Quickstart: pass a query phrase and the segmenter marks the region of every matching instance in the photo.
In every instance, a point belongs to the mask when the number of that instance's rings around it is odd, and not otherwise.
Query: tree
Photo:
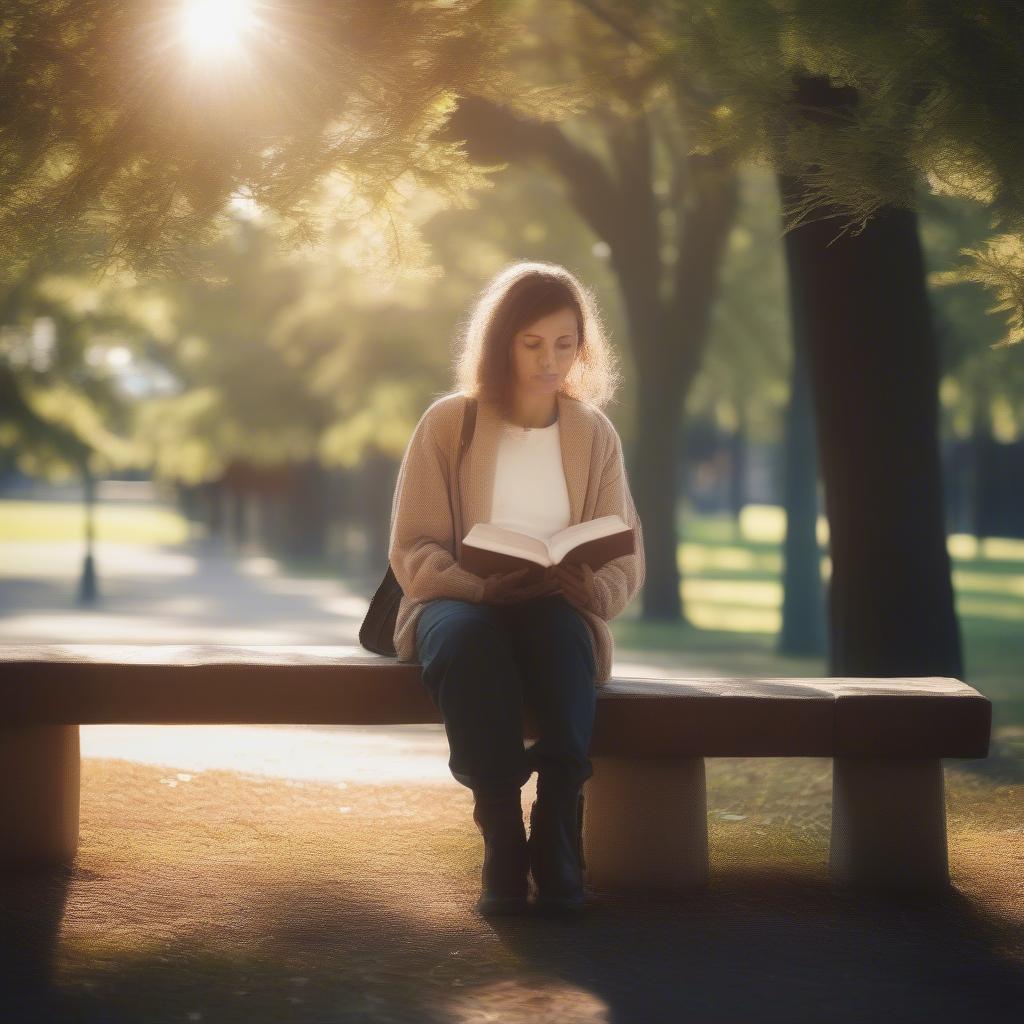
[[[240,196],[275,214],[286,246],[315,241],[337,220],[375,222],[378,247],[399,261],[409,258],[411,222],[404,215],[404,193],[411,183],[427,186],[455,203],[482,181],[459,146],[436,137],[459,93],[499,98],[520,110],[558,109],[572,90],[535,90],[499,71],[496,57],[512,30],[497,0],[457,0],[447,3],[299,0],[287,5],[266,5],[250,20],[230,26],[239,39],[236,53],[224,37],[220,46],[196,47],[179,2],[124,0],[35,0],[4,5],[0,89],[11,101],[0,110],[0,276],[16,274],[29,257],[56,241],[68,244],[76,233],[102,231],[107,241],[96,261],[154,274],[184,269],[184,255],[203,251],[192,243],[216,238],[231,198]]]
[[[648,43],[657,50],[668,78],[700,68],[706,85],[692,111],[701,151],[728,150],[791,174],[803,174],[806,183],[786,216],[792,226],[820,216],[832,220],[833,237],[862,231],[873,214],[886,208],[917,209],[922,185],[935,194],[964,198],[982,205],[990,219],[987,243],[964,250],[965,264],[948,272],[947,281],[975,281],[994,291],[999,303],[992,311],[1007,313],[1004,345],[1024,340],[1024,192],[1020,172],[1024,147],[1024,113],[1017,98],[1024,92],[1024,23],[1019,4],[982,0],[969,4],[905,5],[865,0],[825,5],[813,0],[721,0],[700,9],[680,2],[652,5],[602,0],[601,6],[627,18],[637,8],[659,27]],[[825,118],[806,118],[793,100],[793,78],[818,78],[856,93],[859,101]]]
[[[813,389],[832,556],[830,588],[830,673],[853,676],[962,675],[962,658],[946,544],[938,438],[938,354],[925,287],[923,260],[913,211],[885,207],[858,236],[827,244],[835,223],[826,219],[794,228],[784,237],[793,285],[798,291]],[[851,90],[836,90],[820,79],[798,79],[794,102],[818,121],[857,102]],[[787,206],[802,201],[804,177],[780,176]]]
[[[76,475],[82,477],[86,515],[85,552],[78,599],[91,604],[99,597],[92,550],[96,476],[137,463],[140,451],[127,436],[128,404],[104,362],[106,352],[135,344],[145,327],[136,299],[110,288],[98,289],[80,274],[72,272],[78,254],[65,252],[59,260],[49,261],[47,270],[39,259],[27,263],[20,278],[3,292],[0,318],[0,458],[24,472],[53,479]]]
[[[991,517],[988,496],[992,494],[995,470],[990,467],[999,437],[1007,441],[1024,428],[1020,412],[1024,405],[1024,365],[1016,349],[998,344],[1003,330],[998,320],[985,311],[989,303],[987,295],[976,283],[956,280],[950,284],[944,270],[959,251],[981,244],[988,230],[988,218],[980,205],[944,196],[923,195],[921,202],[923,212],[922,237],[931,282],[940,285],[933,293],[934,312],[940,344],[943,375],[940,392],[943,404],[944,432],[956,454],[956,439],[969,439],[971,448],[959,450],[969,465],[960,467],[955,463],[947,466],[953,479],[947,482],[947,491],[962,503],[950,518],[956,527],[984,537],[990,528]]]
[[[359,488],[358,500],[337,494],[367,532],[369,565],[386,559],[387,522],[395,471],[413,427],[427,404],[449,388],[457,327],[488,273],[520,255],[524,246],[551,259],[573,263],[605,293],[611,284],[603,256],[590,252],[594,239],[568,209],[554,185],[536,175],[512,172],[474,198],[475,208],[453,209],[425,191],[415,197],[416,224],[440,265],[384,282],[357,269],[345,249],[352,241],[341,226],[322,254],[280,253],[265,217],[238,218],[234,231],[197,258],[218,265],[223,280],[217,283],[185,278],[160,285],[171,326],[162,349],[162,360],[180,384],[176,394],[148,399],[137,411],[137,435],[151,455],[156,475],[192,487],[214,490],[223,478],[237,513],[240,502],[275,485],[279,493],[267,507],[267,522],[293,528],[296,544],[315,545],[318,498],[292,494],[289,481],[333,471]],[[295,548],[292,539],[263,535],[268,546]],[[617,326],[621,316],[613,300],[606,311]]]
[[[362,242],[351,255],[355,265],[378,274],[424,261],[427,255],[406,205],[407,196],[425,190],[455,206],[488,180],[468,163],[462,146],[437,136],[458,94],[469,92],[501,101],[522,112],[557,114],[576,103],[572,87],[535,88],[503,73],[496,58],[514,31],[498,0],[459,0],[438,4],[407,0],[386,4],[314,0],[264,7],[247,22],[229,26],[241,45],[210,47],[211,25],[202,26],[203,47],[190,46],[181,3],[40,0],[4,8],[0,86],[19,100],[0,111],[0,287],[13,287],[25,270],[66,246],[77,252],[79,239],[103,239],[90,264],[156,277],[177,272],[216,280],[216,265],[197,261],[230,226],[230,207],[241,202],[266,212],[285,249],[324,241],[339,224]],[[202,420],[213,396],[191,393],[175,407]],[[396,410],[387,388],[380,386],[376,421]],[[202,443],[189,448],[185,456],[202,459]],[[336,423],[332,445],[346,444]],[[389,424],[391,436],[404,419]]]
[[[677,621],[683,618],[677,552],[676,500],[680,487],[676,472],[680,416],[704,356],[721,261],[736,211],[737,189],[733,167],[719,155],[688,154],[686,125],[678,115],[671,93],[655,87],[649,61],[635,48],[623,61],[623,42],[616,29],[587,14],[532,5],[524,10],[520,44],[507,58],[524,76],[541,65],[561,78],[578,73],[591,91],[589,116],[559,123],[527,117],[485,98],[470,95],[461,99],[446,128],[446,138],[466,139],[470,155],[477,161],[539,165],[558,177],[573,208],[606,247],[621,294],[636,375],[636,426],[631,458],[631,483],[644,528],[649,562],[641,608],[644,618]]]
[[[976,100],[935,72],[935,45],[958,45],[950,36],[961,25],[959,16],[921,14],[917,8],[867,12],[798,2],[783,9],[771,3],[722,0],[714,9],[660,8],[665,78],[688,81],[695,64],[705,72],[706,83],[690,104],[701,120],[700,151],[728,150],[740,158],[760,160],[779,169],[789,231],[785,237],[795,301],[805,307],[793,321],[806,325],[832,540],[831,667],[839,675],[960,674],[962,665],[944,537],[937,429],[937,360],[912,209],[915,184],[921,169],[949,168],[951,155],[965,148],[952,132],[962,109],[942,101],[951,84],[986,129],[1006,111]],[[922,116],[930,128],[935,115],[949,118],[933,140],[921,141]],[[990,38],[991,22],[969,39],[985,38],[995,52],[1006,42]],[[891,363],[886,366],[877,346],[892,337]],[[865,241],[841,238],[852,225]],[[871,392],[869,378],[885,385]],[[870,399],[874,413],[864,421]]]
[[[280,253],[272,227],[262,220],[236,218],[232,232],[192,259],[215,262],[224,278],[217,282],[187,277],[164,281],[160,288],[170,307],[173,327],[162,348],[162,361],[179,383],[174,394],[149,398],[136,409],[135,436],[147,452],[156,476],[191,487],[258,476],[277,483],[273,502],[289,508],[278,518],[281,528],[262,538],[270,547],[312,556],[322,555],[330,513],[326,503],[324,471],[333,467],[352,469],[379,454],[398,455],[418,417],[417,406],[436,382],[429,352],[394,300],[381,295],[341,257]]]
[[[734,466],[733,503],[736,514],[745,500],[742,485],[742,454],[750,436],[782,441],[782,501],[787,519],[783,545],[782,620],[777,645],[778,652],[791,655],[820,655],[826,653],[824,601],[821,574],[821,555],[817,538],[818,472],[814,422],[802,327],[803,304],[797,300],[786,306],[787,278],[783,249],[778,243],[780,208],[776,177],[760,168],[749,167],[740,172],[744,198],[726,258],[712,328],[713,338],[689,406],[691,413],[725,405],[733,419],[733,451],[741,464]]]

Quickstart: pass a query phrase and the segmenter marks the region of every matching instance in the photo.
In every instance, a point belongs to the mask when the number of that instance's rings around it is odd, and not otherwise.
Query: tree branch
[[[446,140],[465,140],[470,158],[479,163],[502,161],[519,162],[535,159],[546,163],[559,173],[569,186],[574,206],[599,237],[610,241],[617,231],[613,213],[617,202],[616,185],[598,158],[572,141],[555,124],[521,119],[496,104],[478,97],[463,97],[449,120],[443,134]]]

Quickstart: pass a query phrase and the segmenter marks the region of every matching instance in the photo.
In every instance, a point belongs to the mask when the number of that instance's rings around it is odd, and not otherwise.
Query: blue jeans
[[[580,786],[594,772],[588,754],[596,706],[595,657],[589,627],[578,611],[561,595],[547,595],[517,604],[497,606],[444,598],[427,602],[417,623],[416,640],[423,681],[443,719],[450,748],[449,767],[455,779],[471,789],[489,791],[524,785],[535,769],[544,780]],[[528,749],[523,744],[523,702],[533,711],[539,737]]]

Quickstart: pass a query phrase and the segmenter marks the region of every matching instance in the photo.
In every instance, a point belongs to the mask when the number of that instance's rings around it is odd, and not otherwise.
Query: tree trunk
[[[741,540],[740,517],[746,501],[747,449],[747,434],[746,415],[742,404],[737,407],[738,423],[729,440],[729,467],[728,494],[729,510],[733,520],[736,540]]]
[[[833,218],[804,224],[784,236],[791,277],[799,281],[805,315],[827,509],[831,538],[832,574],[830,590],[830,672],[839,676],[961,676],[962,661],[944,526],[938,432],[938,357],[930,320],[915,213],[887,207],[876,214],[859,235],[830,242],[841,224]],[[798,181],[783,181],[787,200],[797,195]]]
[[[662,273],[659,238],[649,175],[627,173],[632,165],[622,161],[622,180],[630,186],[615,196],[610,208],[619,227],[613,235],[611,260],[622,294],[636,370],[636,434],[630,469],[631,488],[644,529],[646,576],[642,596],[642,618],[649,620],[686,622],[685,608],[681,596],[681,572],[678,562],[677,508],[683,495],[678,473],[680,424],[686,400],[704,359],[722,259],[737,207],[738,191],[734,172],[712,160],[693,158],[689,167],[690,186],[697,198],[679,233],[678,258],[670,298],[663,298],[658,284]]]
[[[288,554],[294,557],[312,560],[322,560],[325,556],[328,524],[325,471],[315,459],[292,464],[289,474],[289,486],[285,494],[286,519],[284,526],[286,535],[285,544]]]
[[[991,506],[994,442],[992,432],[989,388],[982,382],[977,382],[974,387],[970,449],[969,500],[971,528],[976,539],[980,541],[991,534]]]
[[[637,380],[637,426],[635,443],[630,462],[630,486],[643,528],[646,565],[646,576],[642,596],[644,619],[678,621],[684,618],[680,590],[680,575],[677,559],[678,542],[675,517],[679,487],[677,480],[677,427],[681,404],[679,381],[670,377],[641,373]]]

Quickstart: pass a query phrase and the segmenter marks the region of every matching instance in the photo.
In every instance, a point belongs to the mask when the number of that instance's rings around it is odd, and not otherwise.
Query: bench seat
[[[934,888],[948,885],[942,759],[987,757],[992,704],[974,688],[954,678],[898,679],[612,679],[599,689],[591,755],[595,771],[584,791],[584,853],[588,880],[595,885],[678,889],[706,883],[708,868],[704,758],[754,756],[833,757],[833,822],[829,869],[835,882]],[[78,834],[79,724],[416,724],[442,721],[421,681],[420,668],[347,646],[25,645],[0,645],[0,824],[0,863],[64,862],[75,855]],[[528,708],[524,716],[524,737],[535,738],[537,729]]]

